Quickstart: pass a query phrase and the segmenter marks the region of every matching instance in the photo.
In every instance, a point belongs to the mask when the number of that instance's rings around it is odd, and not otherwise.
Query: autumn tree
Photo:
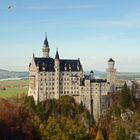
[[[103,133],[102,135],[102,131],[99,127],[98,129],[96,137],[96,140],[104,140]]]

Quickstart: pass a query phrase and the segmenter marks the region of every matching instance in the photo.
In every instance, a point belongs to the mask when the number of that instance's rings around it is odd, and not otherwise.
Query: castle
[[[109,100],[108,93],[113,92],[114,92],[115,88],[115,80],[116,70],[114,67],[115,61],[111,58],[108,62],[108,68],[106,69],[107,73],[107,80],[103,79],[97,79],[94,77],[94,73],[92,70],[89,75],[84,75],[83,69],[81,64],[80,59],[60,59],[59,54],[57,49],[54,59],[49,57],[49,54],[50,50],[48,41],[46,36],[43,46],[42,51],[42,57],[35,57],[34,53],[33,56],[31,63],[29,65],[29,85],[28,96],[33,96],[34,99],[36,103],[39,101],[43,101],[47,99],[51,99],[53,98],[57,99],[61,96],[67,95],[72,96],[73,96],[76,102],[81,103],[81,101],[85,107],[86,105],[86,107],[94,117],[95,121],[97,121],[100,117],[106,111],[109,106]]]

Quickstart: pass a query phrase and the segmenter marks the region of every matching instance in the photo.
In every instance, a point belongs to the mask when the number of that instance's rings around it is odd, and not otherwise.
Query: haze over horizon
[[[140,72],[140,25],[140,0],[116,0],[118,1],[110,0],[78,0],[74,1],[74,0],[69,1],[65,0],[52,0],[54,1],[44,0],[37,1],[31,0],[26,0],[22,1],[14,0],[0,0],[0,49],[0,69],[3,69],[19,71],[28,71],[28,65],[32,58],[32,54],[35,53],[35,56],[42,56],[41,50],[45,36],[45,32],[47,32],[48,39],[50,48],[50,57],[54,58],[56,49],[57,47],[59,51],[60,58],[67,58],[76,59],[80,58],[82,64],[85,71],[95,70],[104,71],[107,67],[107,62],[109,58],[113,58],[116,62],[115,66],[119,72]]]

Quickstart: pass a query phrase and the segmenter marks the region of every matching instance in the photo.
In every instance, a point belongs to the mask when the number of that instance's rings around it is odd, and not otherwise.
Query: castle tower
[[[43,57],[48,58],[49,58],[49,54],[50,50],[47,38],[47,35],[46,35],[43,46],[42,51]]]
[[[60,83],[59,85],[60,79],[60,63],[58,49],[56,52],[55,59],[55,63],[54,61],[55,65],[54,63],[55,75],[55,98],[58,99],[60,94],[60,86],[59,88]]]
[[[112,92],[116,91],[115,90],[116,80],[116,69],[114,68],[115,62],[111,57],[108,61],[108,68],[106,69],[107,75],[107,82],[109,82],[111,86]]]
[[[92,69],[89,76],[90,81],[91,80],[95,79],[94,78],[94,73]]]
[[[35,101],[36,104],[38,101],[38,71],[37,67],[35,63],[35,55],[33,54],[32,60],[30,64],[29,65],[29,85],[28,96],[33,96],[33,97]]]

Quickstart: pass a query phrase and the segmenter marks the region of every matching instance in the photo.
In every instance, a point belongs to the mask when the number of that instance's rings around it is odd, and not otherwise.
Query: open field
[[[22,93],[27,94],[28,88],[28,80],[14,80],[10,81],[10,80],[8,81],[0,81],[0,97],[5,98],[9,98],[14,96],[18,96],[20,94],[24,94]]]

